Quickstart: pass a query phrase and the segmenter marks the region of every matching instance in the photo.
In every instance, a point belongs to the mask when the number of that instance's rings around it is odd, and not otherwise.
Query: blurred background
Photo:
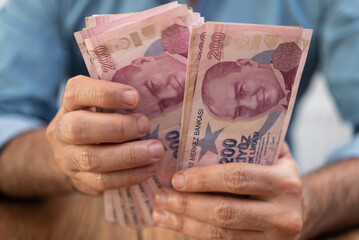
[[[296,119],[292,119],[294,124],[293,129],[295,157],[300,164],[301,172],[305,174],[323,165],[331,152],[335,147],[343,144],[349,140],[352,131],[351,126],[341,120],[336,107],[329,93],[324,77],[316,73],[315,78],[312,82],[309,90],[299,105],[299,110],[296,116]],[[0,0],[0,9],[4,5],[7,0]]]
[[[290,120],[294,121],[293,132],[294,139],[295,157],[300,164],[300,167],[303,174],[307,173],[323,165],[331,151],[347,142],[351,138],[352,127],[341,120],[336,106],[330,94],[325,80],[323,76],[316,73],[309,89],[298,106],[299,108],[295,119]]]

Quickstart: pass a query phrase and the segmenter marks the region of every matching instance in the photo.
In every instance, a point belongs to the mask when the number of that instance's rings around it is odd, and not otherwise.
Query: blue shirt
[[[88,75],[83,59],[73,36],[73,32],[80,30],[84,27],[84,18],[93,14],[123,13],[140,11],[168,2],[159,0],[105,0],[101,1],[89,0],[10,0],[0,11],[0,148],[4,146],[11,138],[23,132],[46,125],[50,122],[56,113],[59,105],[57,101],[61,84],[69,78],[81,74]],[[302,96],[315,70],[323,73],[343,119],[352,123],[358,129],[359,120],[359,0],[221,0],[201,0],[195,10],[201,12],[207,21],[216,21],[284,25],[301,26],[314,29],[314,33],[306,65],[298,94],[298,99]],[[332,155],[332,161],[348,157],[359,157],[359,135],[357,130],[352,141]]]

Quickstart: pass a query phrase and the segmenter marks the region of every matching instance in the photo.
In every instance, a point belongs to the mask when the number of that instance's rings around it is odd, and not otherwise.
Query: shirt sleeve
[[[326,6],[325,13],[322,19],[322,27],[320,34],[320,52],[321,68],[327,81],[331,93],[336,103],[341,116],[344,120],[350,122],[355,129],[359,126],[359,42],[359,1],[344,0],[338,1],[332,0],[328,0]],[[349,143],[335,150],[328,160],[331,162],[350,157],[359,157],[359,136],[358,131]]]
[[[0,149],[13,137],[25,131],[46,125],[53,118],[57,111],[57,96],[60,83],[65,77],[67,65],[66,60],[68,54],[66,48],[60,29],[60,20],[57,15],[60,10],[55,1],[49,0],[33,0],[29,1],[21,0],[9,0],[0,11],[0,51],[1,55],[0,68]]]

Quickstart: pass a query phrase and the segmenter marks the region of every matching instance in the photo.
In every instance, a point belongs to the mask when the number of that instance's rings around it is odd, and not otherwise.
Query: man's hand
[[[101,81],[82,76],[78,76],[68,81],[64,94],[62,105],[47,129],[47,136],[52,146],[56,160],[63,172],[70,177],[75,187],[84,193],[97,194],[104,190],[129,186],[141,182],[155,174],[156,164],[162,157],[164,151],[161,143],[156,140],[144,140],[132,141],[144,137],[149,131],[149,121],[147,117],[141,114],[135,113],[122,114],[116,113],[103,113],[91,111],[95,107],[117,110],[127,110],[135,108],[139,102],[139,94],[135,89],[127,85],[105,81]]]
[[[275,240],[283,239],[287,240],[296,239],[297,234],[301,231],[303,223],[302,212],[302,182],[298,168],[290,153],[286,143],[281,152],[278,162],[272,166],[236,163],[198,167],[182,170],[175,174],[172,184],[177,191],[169,189],[161,189],[156,196],[156,202],[158,206],[153,213],[154,220],[160,226],[175,230],[198,239],[239,239],[264,240],[268,239]]]

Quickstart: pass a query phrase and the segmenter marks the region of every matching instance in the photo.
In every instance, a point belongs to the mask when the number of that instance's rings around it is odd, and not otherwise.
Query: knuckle
[[[286,193],[290,193],[294,195],[301,195],[302,193],[302,182],[300,178],[298,177],[288,177],[284,182],[282,187]]]
[[[66,125],[65,118],[64,119],[65,115],[61,116],[56,122],[55,129],[55,133],[58,135],[62,135],[62,132]]]
[[[222,228],[217,227],[213,225],[211,225],[209,232],[209,234],[208,239],[213,240],[222,240],[226,239],[226,237],[225,230]]]
[[[131,171],[127,170],[125,170],[122,175],[125,187],[126,186],[130,186],[136,183],[136,179],[132,173],[131,175]]]
[[[191,179],[192,180],[187,182],[189,183],[186,183],[188,187],[194,187],[196,189],[204,189],[202,190],[210,189],[211,187],[211,182],[209,181],[207,176],[200,176],[202,177],[198,177]]]
[[[81,169],[86,171],[90,171],[92,168],[92,156],[91,158],[89,152],[85,151],[83,151],[78,158],[78,164],[80,168]]]
[[[80,163],[78,159],[78,155],[77,154],[72,152],[73,153],[70,153],[67,159],[67,164],[70,169],[76,170],[76,171],[81,169]]]
[[[185,226],[184,222],[184,218],[179,216],[177,217],[176,218],[173,214],[172,216],[174,225],[173,223],[173,226],[176,231],[183,232],[185,229],[184,224]]]
[[[133,145],[129,145],[128,147],[128,151],[126,155],[127,157],[127,161],[129,165],[129,166],[133,166],[136,165],[136,147]]]
[[[222,202],[224,201],[220,202],[214,210],[213,212],[214,214],[214,219],[218,221],[221,226],[227,227],[231,227],[235,225],[236,223],[236,210],[234,206],[226,202]]]
[[[68,80],[68,81],[66,85],[63,97],[63,101],[65,104],[65,106],[70,106],[75,104],[84,100],[90,101],[105,102],[109,102],[106,97],[106,89],[100,88],[96,89],[83,87],[84,83],[83,80],[81,84],[81,81],[79,80],[85,76],[77,76]]]
[[[81,140],[81,136],[82,130],[80,122],[78,120],[71,116],[68,116],[68,114],[65,114],[59,119],[58,124],[58,128],[59,132],[64,139],[68,140],[72,140],[76,141],[77,140]]]
[[[245,191],[249,187],[248,172],[247,168],[244,167],[232,166],[229,171],[229,173],[224,175],[225,179],[224,179],[228,186],[230,190],[230,191],[235,192]]]
[[[90,94],[90,97],[92,97],[94,101],[95,100],[103,104],[103,105],[107,105],[111,102],[108,98],[107,95],[107,91],[105,89],[99,88],[101,89],[97,89],[97,90],[92,92],[92,94]]]
[[[65,89],[63,97],[63,100],[65,104],[70,105],[74,103],[77,98],[78,91],[79,89],[77,85],[79,84],[77,83],[80,77],[79,76],[75,76],[77,77],[70,78],[67,83]]]
[[[107,185],[105,179],[105,173],[98,173],[96,177],[95,176],[95,181],[96,185],[95,187],[98,191],[102,191],[101,192],[106,190],[107,189]]]
[[[302,230],[303,226],[303,220],[302,216],[299,212],[295,211],[290,211],[285,214],[276,217],[271,220],[271,224],[273,228],[277,229],[281,232],[286,234],[287,235],[295,235],[299,233]]]
[[[286,229],[288,233],[292,234],[296,234],[300,232],[302,230],[303,226],[303,219],[301,214],[297,212],[290,212],[286,217],[288,223],[287,224]]]
[[[185,214],[189,212],[190,210],[190,203],[187,197],[185,196],[179,196],[177,200],[178,202],[178,204],[180,208],[179,211],[180,209],[180,214]]]
[[[121,138],[123,138],[125,133],[125,124],[124,119],[123,117],[119,117],[116,121],[114,125],[113,126],[113,132]]]
[[[78,162],[79,169],[86,171],[93,171],[97,169],[98,167],[96,163],[97,163],[97,157],[96,159],[97,154],[95,152],[94,148],[89,147],[85,147],[80,154],[77,159],[77,164]]]

